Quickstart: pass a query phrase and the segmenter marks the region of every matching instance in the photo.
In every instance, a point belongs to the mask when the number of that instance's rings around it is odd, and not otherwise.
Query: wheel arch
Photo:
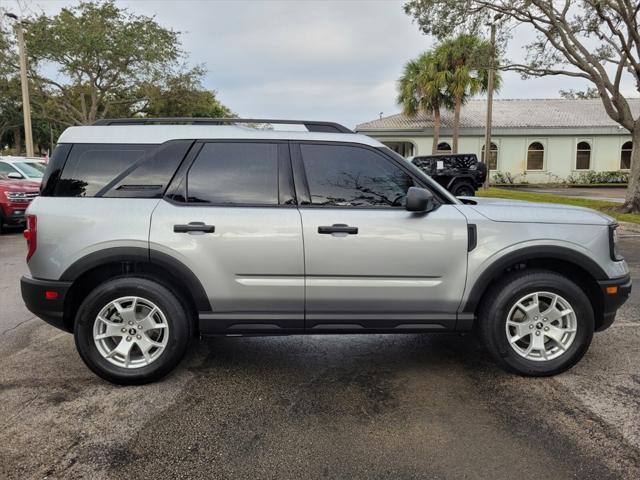
[[[67,330],[72,331],[76,313],[81,303],[91,290],[101,283],[115,277],[130,276],[140,276],[154,280],[168,288],[183,300],[188,308],[197,328],[197,313],[203,311],[211,311],[211,305],[202,284],[191,270],[180,261],[164,253],[137,247],[114,247],[89,254],[73,263],[60,277],[61,281],[73,282],[64,301],[64,324]]]
[[[549,270],[564,275],[578,285],[587,295],[591,303],[596,321],[596,330],[602,319],[602,314],[604,309],[598,281],[608,279],[607,274],[595,261],[584,254],[566,247],[554,246],[531,246],[505,255],[494,262],[482,272],[475,282],[462,308],[462,313],[475,314],[486,294],[504,273],[519,269],[536,268]]]

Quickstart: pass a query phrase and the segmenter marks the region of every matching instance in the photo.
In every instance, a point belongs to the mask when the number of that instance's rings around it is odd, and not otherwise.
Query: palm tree
[[[445,91],[447,74],[440,66],[432,52],[425,52],[416,59],[410,61],[405,65],[403,73],[398,82],[398,91],[397,102],[402,108],[404,114],[410,117],[414,117],[421,111],[429,114],[433,114],[434,118],[432,153],[436,153],[439,141],[441,121],[441,107],[448,107],[451,103]]]
[[[453,153],[458,153],[458,148],[461,107],[470,97],[487,91],[488,75],[488,67],[491,63],[492,48],[490,42],[473,35],[461,35],[457,37],[446,40],[439,44],[434,51],[436,61],[446,73],[446,91],[453,101],[454,117],[452,148]],[[501,83],[501,79],[497,72],[494,78],[494,90],[499,90]]]

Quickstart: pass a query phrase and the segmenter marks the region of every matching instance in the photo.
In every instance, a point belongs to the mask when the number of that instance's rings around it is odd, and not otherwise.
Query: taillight
[[[32,256],[35,252],[37,247],[37,219],[36,215],[26,214],[26,228],[24,232],[24,236],[27,242],[28,250],[26,260],[29,261]]]

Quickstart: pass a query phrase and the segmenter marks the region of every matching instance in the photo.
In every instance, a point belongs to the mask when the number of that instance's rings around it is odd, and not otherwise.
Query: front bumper
[[[25,211],[30,204],[27,203],[23,204],[11,204],[3,209],[2,218],[5,224],[12,225],[21,225],[25,223]]]
[[[630,275],[610,280],[602,281],[598,281],[602,297],[602,311],[599,319],[597,319],[597,326],[596,331],[602,331],[610,327],[614,322],[617,311],[626,301],[631,293],[632,285],[632,281]]]
[[[21,279],[21,292],[23,300],[28,310],[43,320],[57,328],[67,331],[71,330],[65,325],[64,318],[64,303],[66,295],[72,283],[70,282],[43,280],[35,279],[29,276],[23,276]],[[55,292],[56,295],[50,292]]]

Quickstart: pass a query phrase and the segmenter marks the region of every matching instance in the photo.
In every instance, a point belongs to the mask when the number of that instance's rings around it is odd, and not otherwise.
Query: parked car
[[[40,183],[44,174],[46,167],[46,163],[43,159],[34,157],[28,157],[4,156],[0,158],[0,175],[16,180],[25,179]]]
[[[455,196],[474,196],[477,189],[483,185],[487,175],[487,169],[484,163],[478,162],[476,154],[455,154],[450,153],[446,154],[416,156],[408,159],[415,165]]]
[[[171,371],[182,357],[192,337],[200,335],[246,335],[467,332],[476,327],[496,361],[509,370],[530,376],[552,375],[570,368],[587,352],[594,332],[608,328],[632,288],[628,266],[617,250],[617,225],[612,218],[586,208],[485,199],[460,201],[422,171],[380,143],[333,123],[280,121],[305,124],[307,132],[242,128],[235,123],[276,123],[268,120],[189,119],[143,120],[100,121],[94,126],[70,127],[61,136],[44,176],[41,193],[27,210],[28,274],[21,279],[22,295],[29,310],[51,324],[74,334],[79,354],[93,372],[114,383],[137,384],[156,380]]]
[[[36,182],[10,179],[5,176],[0,175],[0,232],[1,234],[6,226],[19,226],[25,224],[25,211],[31,202],[38,194],[40,184]]]

